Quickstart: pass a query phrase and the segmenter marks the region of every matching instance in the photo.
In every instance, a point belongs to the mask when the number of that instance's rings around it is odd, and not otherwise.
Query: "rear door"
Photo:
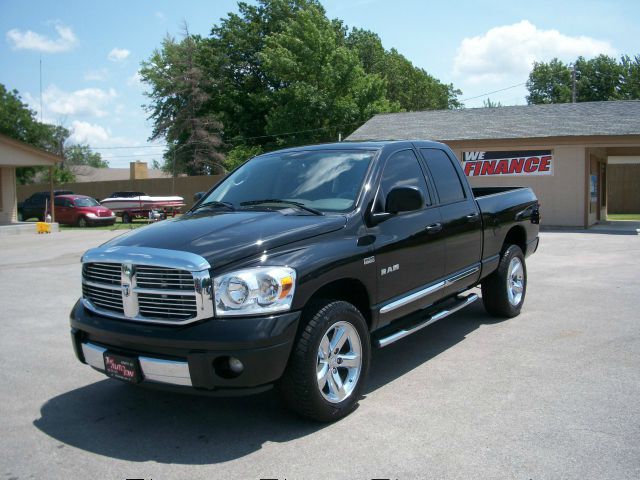
[[[431,285],[440,280],[444,273],[444,239],[439,231],[441,220],[438,208],[434,206],[433,196],[428,187],[423,169],[414,150],[406,149],[393,153],[385,163],[372,209],[376,213],[383,212],[386,196],[393,187],[415,187],[421,192],[425,201],[421,209],[413,212],[401,212],[370,229],[370,234],[375,237],[374,247],[380,312],[380,327],[405,314],[433,303],[440,295],[439,288],[429,289]]]
[[[472,193],[466,181],[461,178],[461,169],[456,167],[455,158],[451,158],[444,150],[433,148],[421,148],[420,152],[427,166],[434,184],[439,204],[443,227],[443,235],[445,239],[445,271],[446,277],[449,281],[445,295],[465,287],[479,277],[479,269],[482,245],[482,224],[479,210]]]

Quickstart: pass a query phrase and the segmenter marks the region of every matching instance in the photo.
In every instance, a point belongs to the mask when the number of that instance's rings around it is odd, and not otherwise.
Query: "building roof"
[[[579,136],[610,135],[640,135],[640,101],[609,101],[605,102],[594,102],[534,105],[412,112],[385,114],[380,114],[373,117],[348,137],[348,141],[400,139],[429,139],[441,141]]]
[[[63,158],[13,138],[0,134],[0,165],[5,166],[13,166],[17,167],[32,166],[52,166],[63,161]]]

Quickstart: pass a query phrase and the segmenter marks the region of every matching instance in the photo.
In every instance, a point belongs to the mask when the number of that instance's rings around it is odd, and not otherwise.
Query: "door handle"
[[[479,218],[479,214],[476,212],[466,215],[468,222],[474,222],[478,220]]]
[[[440,232],[443,228],[442,224],[438,222],[439,223],[435,223],[428,226],[426,228],[427,233],[432,234]]]

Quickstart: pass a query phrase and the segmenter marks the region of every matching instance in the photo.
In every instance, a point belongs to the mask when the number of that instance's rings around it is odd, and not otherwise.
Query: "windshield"
[[[225,202],[236,206],[256,204],[263,200],[283,200],[297,202],[307,207],[326,212],[345,212],[353,209],[369,165],[375,152],[370,151],[325,150],[321,151],[305,151],[266,155],[257,157],[246,163],[228,177],[201,202]],[[286,204],[278,204],[278,208],[285,208]]]
[[[100,205],[95,199],[91,198],[77,198],[73,200],[76,207],[87,207],[98,206]]]

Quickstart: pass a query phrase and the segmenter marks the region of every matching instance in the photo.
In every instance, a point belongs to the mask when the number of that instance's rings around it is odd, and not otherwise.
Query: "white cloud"
[[[166,18],[163,12],[159,11],[156,11],[154,14],[157,19],[161,21],[165,21],[166,19]]]
[[[108,59],[113,62],[121,62],[125,60],[129,56],[131,52],[127,49],[113,48],[108,54]]]
[[[579,56],[593,57],[599,54],[616,54],[615,50],[610,43],[585,36],[567,36],[556,30],[540,30],[526,19],[515,24],[492,28],[483,35],[463,39],[454,58],[453,72],[455,76],[470,84],[485,83],[500,84],[514,78],[522,80],[528,75],[534,61],[548,61],[555,57],[568,61],[573,60]]]
[[[127,85],[132,87],[136,86],[140,86],[142,82],[141,81],[141,76],[138,70],[132,76],[128,77],[126,81]]]
[[[69,138],[70,143],[91,144],[103,145],[109,142],[110,134],[106,129],[99,125],[87,122],[74,120],[72,123],[70,130],[71,130],[71,134]]]
[[[54,27],[59,37],[53,39],[30,30],[24,31],[17,29],[11,29],[6,33],[6,37],[15,50],[33,50],[48,53],[57,53],[67,51],[73,48],[77,43],[77,38],[72,29],[61,24],[56,24]]]
[[[84,73],[84,79],[88,81],[105,81],[108,76],[108,70],[105,68],[99,68],[101,69],[90,70]]]
[[[106,90],[95,88],[89,88],[68,92],[62,90],[54,85],[49,85],[42,94],[45,114],[50,115],[59,115],[61,116],[74,115],[96,117],[103,117],[107,115],[105,108],[118,96],[116,92],[113,88]],[[39,103],[29,96],[28,99],[31,104]]]

